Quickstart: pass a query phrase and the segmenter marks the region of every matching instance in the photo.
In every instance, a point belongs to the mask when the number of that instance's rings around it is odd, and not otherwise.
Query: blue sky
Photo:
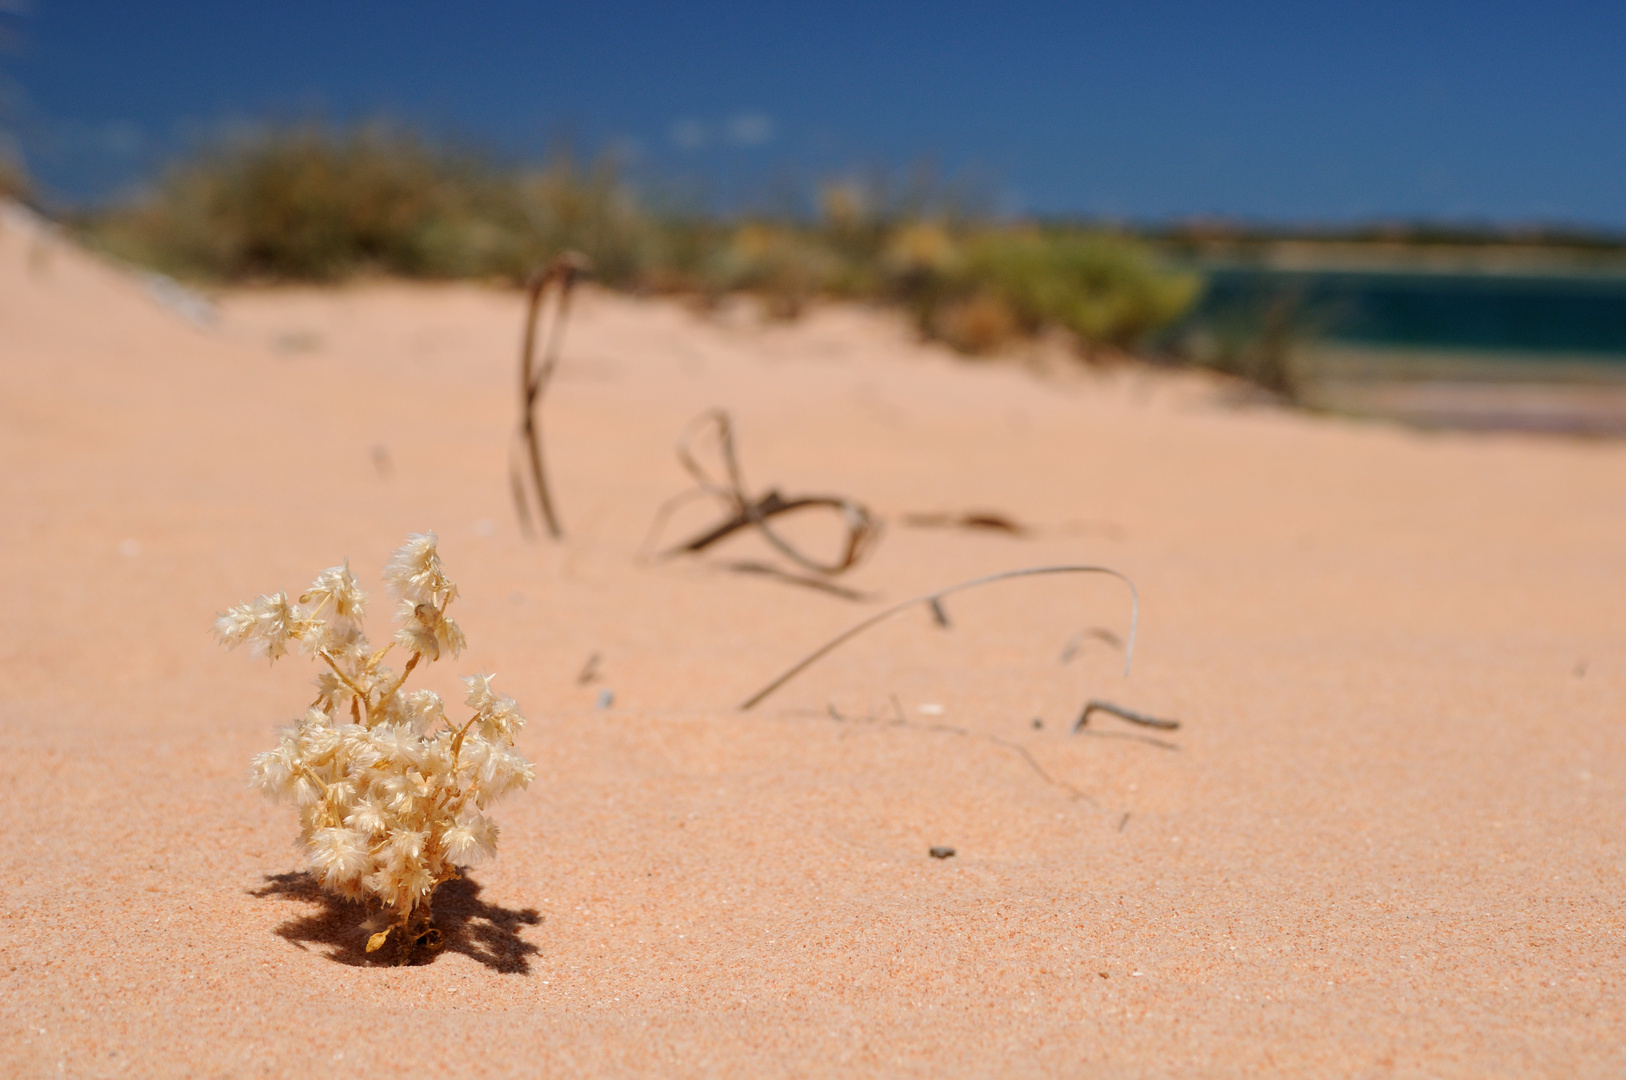
[[[613,147],[636,176],[691,179],[726,199],[771,189],[777,177],[819,177],[932,163],[941,174],[974,176],[1005,210],[1155,221],[1205,215],[1289,224],[1393,219],[1626,226],[1626,5],[1333,4],[762,4],[311,2],[1,0],[0,121],[49,195],[81,201],[131,189],[169,155],[210,133],[269,116],[344,121],[381,115],[487,143],[515,157],[536,158],[562,137],[588,153]]]

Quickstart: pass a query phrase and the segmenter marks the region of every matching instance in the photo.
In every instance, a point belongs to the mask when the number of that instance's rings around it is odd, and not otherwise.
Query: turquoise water
[[[1230,266],[1203,266],[1208,285],[1205,295],[1179,331],[1203,330],[1230,336],[1258,334],[1272,320],[1290,322],[1294,338],[1338,345],[1527,356],[1564,355],[1626,366],[1626,273],[1532,273],[1285,269]]]

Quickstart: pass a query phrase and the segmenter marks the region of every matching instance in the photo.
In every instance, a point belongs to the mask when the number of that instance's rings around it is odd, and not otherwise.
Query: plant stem
[[[394,697],[421,659],[422,654],[415,651],[406,663],[400,675],[388,689],[380,694],[379,698],[372,710],[381,711],[387,702]]]
[[[340,680],[355,695],[357,699],[367,704],[369,720],[371,715],[370,703],[365,692],[343,672],[334,658],[325,648],[318,653],[329,665]]]
[[[1124,582],[1130,590],[1132,606],[1124,669],[1126,676],[1130,668],[1138,622],[1138,593],[1132,581],[1120,572],[1107,567],[1080,565],[1025,568],[977,578],[901,602],[858,623],[813,651],[747,699],[739,706],[740,712],[749,710],[802,671],[847,641],[880,622],[917,604],[928,604],[936,616],[943,616],[941,600],[954,593],[988,584],[1017,578],[1068,573],[1105,574]]]

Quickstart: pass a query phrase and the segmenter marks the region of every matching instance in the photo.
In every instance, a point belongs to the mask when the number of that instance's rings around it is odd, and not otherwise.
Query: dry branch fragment
[[[902,520],[905,525],[920,528],[956,528],[974,531],[999,532],[1018,537],[1030,535],[1034,530],[997,511],[969,511],[962,513],[913,513],[904,515]]]
[[[1152,717],[1099,699],[1093,699],[1086,704],[1074,726],[1075,732],[1085,727],[1092,712],[1100,711],[1131,723],[1163,730],[1176,730],[1181,726],[1177,720]]]
[[[974,533],[995,533],[1018,539],[1032,539],[1048,537],[1070,537],[1088,534],[1103,536],[1115,540],[1124,538],[1123,526],[1108,521],[1071,519],[1048,522],[1023,521],[1001,511],[985,509],[972,509],[960,511],[935,511],[905,512],[898,517],[901,524],[910,528],[960,531]]]
[[[723,508],[725,516],[717,525],[660,553],[661,558],[701,552],[740,530],[754,527],[775,549],[799,567],[817,574],[836,576],[856,566],[870,550],[882,531],[880,521],[862,504],[840,496],[820,495],[786,498],[775,488],[754,499],[748,496],[735,449],[732,418],[726,410],[715,408],[703,412],[684,429],[675,447],[680,464],[695,481],[695,487],[674,497],[661,507],[644,546],[649,547],[659,535],[669,515],[679,505],[699,497],[713,497]],[[817,560],[783,538],[770,523],[770,519],[786,513],[811,508],[826,508],[840,512],[848,533],[841,554],[833,560]],[[694,451],[696,442],[708,429],[716,434],[725,479],[715,480],[699,462]]]
[[[520,418],[510,458],[510,484],[522,530],[529,536],[534,531],[529,503],[532,498],[551,538],[562,538],[562,530],[552,500],[544,466],[539,415],[540,400],[556,367],[573,289],[578,279],[591,270],[587,257],[568,251],[531,276],[527,284],[528,305],[521,351],[520,378]],[[536,360],[538,325],[551,285],[558,296],[539,364]]]

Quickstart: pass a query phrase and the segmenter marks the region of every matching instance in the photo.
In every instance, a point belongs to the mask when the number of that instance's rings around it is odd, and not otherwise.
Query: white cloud
[[[708,140],[708,132],[704,124],[694,119],[682,119],[673,123],[669,130],[669,137],[673,143],[682,149],[691,151],[701,148]]]
[[[685,151],[697,151],[718,141],[738,147],[760,147],[772,141],[776,133],[772,118],[763,112],[743,112],[734,115],[725,122],[710,123],[691,118],[683,118],[673,122],[668,129],[668,137],[672,144]]]
[[[774,128],[771,118],[761,113],[742,113],[733,117],[728,124],[728,136],[731,141],[742,146],[759,146],[771,141],[774,135]]]

